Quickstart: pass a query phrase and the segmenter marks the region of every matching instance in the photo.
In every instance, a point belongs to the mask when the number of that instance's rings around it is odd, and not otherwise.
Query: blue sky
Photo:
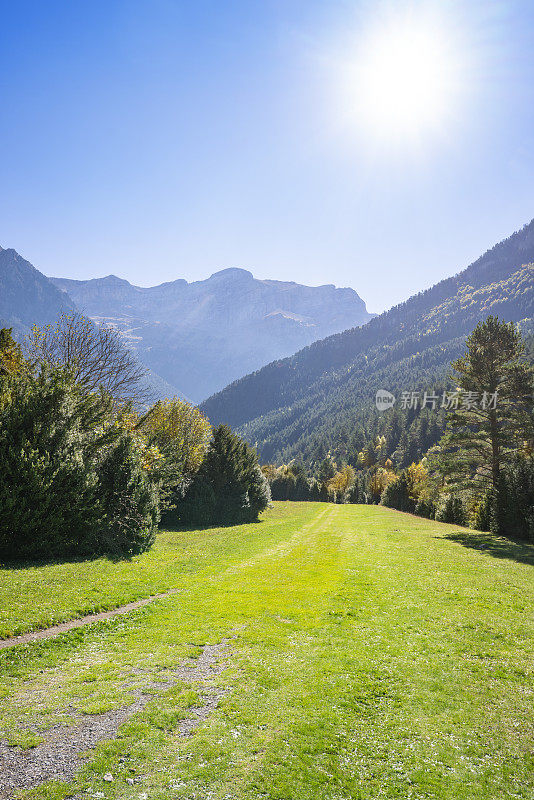
[[[534,218],[534,6],[531,2],[457,1],[384,3],[379,0],[217,0],[113,0],[25,2],[0,1],[0,245],[14,248],[46,274],[84,279],[114,273],[142,286],[182,277],[194,281],[230,265],[250,269],[258,277],[355,287],[372,311],[380,311],[466,266],[487,248]],[[461,63],[458,97],[445,120],[418,142],[397,146],[394,136],[378,145],[351,113],[351,59],[363,40],[394,7],[415,17],[430,11],[449,28]]]

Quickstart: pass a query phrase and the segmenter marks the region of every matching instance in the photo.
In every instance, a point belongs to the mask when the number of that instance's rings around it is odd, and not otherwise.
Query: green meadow
[[[72,782],[50,781],[20,795],[50,800],[69,797],[132,800],[322,800],[534,798],[534,547],[407,515],[383,507],[318,503],[275,503],[258,524],[195,531],[161,532],[152,551],[128,561],[97,560],[0,569],[0,636],[6,638],[172,589],[179,590],[129,614],[87,626],[49,640],[0,650],[0,740],[22,748],[21,758],[60,725],[69,726],[80,715],[100,715],[132,703],[132,688],[167,678],[184,659],[198,657],[204,645],[227,641],[224,670],[213,681],[226,691],[222,701],[190,735],[182,735],[178,727],[199,700],[203,688],[182,680],[169,687],[153,688],[150,702],[120,726],[116,736],[93,749]]]

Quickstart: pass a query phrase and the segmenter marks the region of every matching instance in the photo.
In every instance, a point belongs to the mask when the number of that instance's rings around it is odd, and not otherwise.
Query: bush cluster
[[[259,513],[269,506],[271,498],[268,482],[260,469],[256,452],[244,441],[232,432],[228,426],[221,425],[213,431],[213,436],[202,465],[178,499],[172,516],[184,525],[205,526],[218,524],[230,524],[256,521]]]
[[[120,341],[92,328],[87,320],[69,317],[56,327],[32,331],[32,346],[25,356],[8,329],[0,329],[0,462],[3,476],[0,485],[0,557],[2,561],[96,556],[129,557],[147,550],[153,544],[161,513],[172,513],[184,524],[238,523],[256,520],[270,501],[269,487],[253,449],[223,425],[214,432],[199,410],[177,399],[160,401],[142,412],[125,398],[125,389],[135,388],[136,366],[120,350]],[[97,383],[102,374],[109,376],[105,385]]]
[[[0,558],[6,559],[55,558],[65,556],[84,556],[107,553],[122,556],[141,552],[152,544],[159,517],[157,485],[143,469],[131,435],[110,424],[111,399],[102,393],[84,394],[65,369],[41,370],[39,376],[25,375],[9,380],[3,391],[9,393],[9,401],[4,400],[0,408],[0,462],[3,466],[0,487]]]

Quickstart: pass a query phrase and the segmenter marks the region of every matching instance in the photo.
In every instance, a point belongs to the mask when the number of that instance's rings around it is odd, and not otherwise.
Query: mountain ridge
[[[286,356],[327,334],[348,328],[372,318],[363,301],[353,288],[336,288],[332,283],[313,288],[294,282],[255,278],[251,271],[231,266],[216,272],[205,279],[189,282],[181,278],[151,287],[139,287],[114,275],[83,281],[61,278],[50,278],[55,286],[68,293],[80,309],[96,322],[115,325],[138,353],[140,359],[171,384],[180,386],[185,394],[198,401],[226,385],[232,380],[277,358]]]
[[[73,310],[75,306],[70,297],[57,287],[28,261],[12,248],[0,248],[0,326],[5,325],[13,328],[19,336],[27,334],[33,324],[43,325],[53,321],[62,313]]]
[[[433,375],[442,374],[446,363],[457,352],[461,342],[479,320],[490,313],[498,313],[512,321],[531,319],[534,314],[534,268],[528,261],[534,262],[534,220],[507,239],[491,248],[464,270],[415,295],[364,325],[317,341],[290,357],[276,361],[233,383],[201,404],[201,408],[214,424],[225,422],[236,428],[252,442],[257,443],[264,457],[283,459],[303,455],[313,427],[324,430],[335,428],[336,419],[357,412],[363,402],[373,404],[373,382],[379,375],[383,384],[388,382],[388,369],[394,374],[397,388],[403,374],[412,383],[406,359],[423,359],[435,347]],[[440,347],[443,353],[443,363],[438,367]],[[419,378],[423,380],[424,366],[420,370]],[[401,361],[405,363],[405,374],[400,367]],[[388,386],[374,386],[374,390]]]
[[[76,305],[66,293],[58,288],[42,273],[12,248],[0,248],[0,327],[12,328],[15,336],[19,341],[28,335],[33,325],[42,326],[55,323],[60,315],[77,311]],[[141,382],[146,388],[148,395],[158,397],[181,394],[177,388],[169,384],[152,370],[148,369]]]

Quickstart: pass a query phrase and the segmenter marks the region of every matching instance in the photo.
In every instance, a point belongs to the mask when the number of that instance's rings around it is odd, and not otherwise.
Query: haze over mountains
[[[11,326],[19,337],[27,334],[33,324],[42,325],[55,320],[62,313],[73,309],[74,303],[69,297],[13,249],[0,247],[0,326]]]
[[[533,222],[492,248],[466,269],[375,318],[366,325],[324,339],[283,360],[278,360],[237,381],[200,405],[213,424],[226,422],[259,447],[263,460],[287,461],[296,457],[309,461],[322,458],[329,451],[341,459],[351,451],[350,440],[357,428],[368,426],[377,389],[383,388],[397,395],[403,391],[426,389],[445,381],[451,360],[463,350],[465,338],[479,321],[494,313],[507,321],[522,322],[525,330],[531,330],[534,314],[534,226]]]
[[[115,276],[85,281],[51,278],[51,282],[70,296],[80,310],[96,322],[116,325],[142,361],[185,396],[197,402],[242,376],[277,358],[290,355],[304,346],[333,333],[367,322],[371,317],[359,295],[351,288],[338,289],[331,285],[309,287],[290,282],[258,280],[247,270],[230,268],[217,272],[207,279],[190,283],[182,279],[148,288],[137,287]]]
[[[77,310],[92,318],[95,323],[113,325],[122,333],[125,343],[135,351],[139,359],[150,371],[148,378],[157,396],[179,394],[196,402],[225,387],[228,383],[273,360],[294,353],[302,347],[327,335],[367,322],[373,316],[367,312],[364,302],[352,288],[338,289],[331,285],[309,287],[290,282],[259,280],[244,269],[228,269],[215,273],[208,279],[191,283],[181,279],[149,288],[141,288],[115,276],[85,281],[46,277],[14,250],[0,248],[0,325],[12,327],[19,338],[27,334],[32,325],[55,322],[61,313]]]
[[[0,249],[0,324],[13,325],[19,336],[27,332],[31,324],[52,322],[62,312],[77,308],[99,323],[115,325],[151,372],[150,379],[160,395],[178,393],[196,402],[212,393],[200,406],[214,424],[225,421],[261,448],[263,459],[317,458],[329,448],[343,456],[343,444],[357,420],[367,416],[378,387],[398,393],[403,390],[420,389],[445,379],[450,361],[460,353],[466,335],[491,312],[531,330],[534,311],[534,221],[487,252],[471,266],[373,319],[358,294],[352,289],[337,289],[331,285],[309,287],[290,282],[259,280],[244,269],[225,269],[197,283],[178,280],[149,288],[141,288],[114,276],[82,282],[60,278],[48,279],[13,250]]]

